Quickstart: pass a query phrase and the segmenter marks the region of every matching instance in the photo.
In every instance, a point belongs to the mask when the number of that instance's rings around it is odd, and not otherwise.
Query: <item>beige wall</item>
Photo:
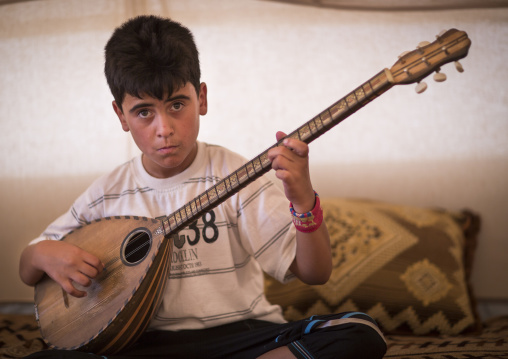
[[[504,258],[508,250],[508,103],[506,59],[508,55],[508,9],[427,12],[365,12],[332,10],[252,0],[167,1],[119,0],[46,0],[0,6],[0,149],[1,220],[2,229],[0,259],[0,300],[30,300],[33,291],[19,282],[17,275],[18,256],[23,247],[43,230],[46,224],[68,208],[77,194],[96,176],[127,160],[138,152],[128,135],[122,132],[111,108],[111,98],[102,74],[103,47],[112,30],[128,17],[145,12],[170,16],[193,29],[201,54],[203,81],[207,81],[209,92],[209,114],[202,118],[201,140],[225,145],[251,158],[273,143],[275,130],[291,131],[368,79],[383,68],[392,66],[401,52],[413,49],[420,41],[431,40],[443,29],[454,27],[467,31],[473,43],[468,57],[462,61],[466,73],[458,74],[451,65],[444,68],[449,80],[438,84],[428,79],[429,89],[423,95],[416,95],[412,85],[394,88],[311,145],[312,174],[316,190],[324,196],[366,197],[408,204],[445,207],[451,209],[469,208],[480,213],[484,220],[473,279],[477,294],[482,298],[508,298],[508,265]]]

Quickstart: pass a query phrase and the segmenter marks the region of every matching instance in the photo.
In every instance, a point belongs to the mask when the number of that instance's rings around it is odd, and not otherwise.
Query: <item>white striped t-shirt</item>
[[[284,323],[280,308],[269,303],[265,298],[262,270],[284,283],[292,276],[288,270],[296,251],[295,232],[288,209],[288,202],[281,190],[265,176],[258,179],[181,231],[180,238],[185,235],[185,241],[173,246],[170,275],[161,307],[149,326],[154,329],[173,330],[206,328],[250,318]],[[103,217],[133,215],[155,218],[171,214],[247,162],[244,158],[222,147],[199,142],[196,158],[189,168],[177,175],[166,179],[154,178],[145,171],[139,156],[120,166],[110,173],[96,180],[74,203],[70,210],[53,222],[35,242],[49,238],[58,240],[76,227]]]

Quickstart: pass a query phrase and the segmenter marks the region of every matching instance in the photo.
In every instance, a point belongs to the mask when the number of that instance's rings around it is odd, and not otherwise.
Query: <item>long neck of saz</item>
[[[270,149],[277,146],[282,146],[283,138],[275,144],[198,196],[162,220],[163,229],[166,237],[179,231],[196,220],[202,215],[218,205],[267,172],[271,169],[271,163],[268,158],[267,154]],[[393,86],[393,79],[389,69],[384,69],[369,80],[291,133],[287,137],[298,139],[308,144],[323,134]]]

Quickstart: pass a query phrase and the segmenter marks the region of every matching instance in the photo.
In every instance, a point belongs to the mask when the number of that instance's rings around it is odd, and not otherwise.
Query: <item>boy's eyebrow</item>
[[[178,94],[178,95],[173,96],[166,99],[165,102],[170,102],[172,101],[181,99],[190,100],[190,97],[186,95],[182,94]]]
[[[152,105],[151,103],[139,103],[135,105],[130,109],[129,108],[129,113],[131,113],[135,112],[138,108],[148,107]]]
[[[130,109],[129,108],[129,113],[133,113],[134,112],[138,109],[140,108],[152,106],[153,104],[149,102],[143,102],[135,105]],[[190,97],[186,95],[182,94],[181,94],[171,97],[167,98],[164,102],[170,102],[176,100],[182,100],[180,99],[190,100]]]

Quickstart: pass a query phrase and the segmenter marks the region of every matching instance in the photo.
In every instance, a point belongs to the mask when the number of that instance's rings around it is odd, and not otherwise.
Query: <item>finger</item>
[[[283,143],[285,147],[289,148],[290,149],[301,157],[303,157],[307,156],[309,152],[308,149],[308,145],[304,142],[300,140],[293,138],[290,137],[286,138],[287,134],[281,131],[276,132],[276,137],[277,141],[284,139]]]
[[[267,154],[270,161],[273,162],[276,157],[283,154],[286,147],[282,145],[276,144],[276,145],[268,150]],[[277,131],[276,133],[276,137],[277,141],[281,141],[286,135],[285,133],[281,131]]]
[[[291,161],[295,159],[300,156],[294,152],[292,148],[286,146],[286,142],[291,143],[286,138],[282,146],[278,146],[271,148],[268,152],[268,156],[271,161],[273,161],[278,157],[283,157]]]
[[[92,276],[96,277],[95,276],[103,271],[105,266],[99,258],[87,252],[85,252],[83,256],[83,258],[84,262],[90,266],[95,269],[96,273]]]
[[[302,141],[296,139],[290,138],[286,138],[283,143],[288,148],[289,148],[292,152],[300,157],[304,157],[308,156],[309,150],[308,145]]]
[[[283,170],[289,170],[294,166],[294,162],[287,153],[285,155],[283,151],[279,153],[274,153],[274,154],[271,160],[272,162],[272,169],[276,171]],[[290,153],[290,151],[286,149],[285,151]]]
[[[87,263],[83,263],[78,269],[78,271],[89,278],[93,279],[93,278],[97,277],[100,272],[97,268],[92,266]]]
[[[59,283],[63,290],[69,294],[75,297],[80,298],[84,297],[88,294],[84,291],[81,291],[75,288],[70,280]]]
[[[294,184],[297,180],[298,176],[295,176],[293,168],[294,167],[294,163],[279,155],[272,163],[272,168],[275,172],[275,177],[283,181],[285,185],[290,185]]]
[[[82,273],[78,272],[74,274],[69,278],[72,280],[72,281],[84,287],[88,287],[92,284],[92,280],[86,275]]]
[[[284,132],[280,131],[277,131],[276,136],[276,140],[279,141],[285,137],[287,136]]]
[[[285,183],[287,183],[290,179],[290,174],[287,170],[281,169],[279,169],[275,171],[275,174],[276,178],[277,178]]]

